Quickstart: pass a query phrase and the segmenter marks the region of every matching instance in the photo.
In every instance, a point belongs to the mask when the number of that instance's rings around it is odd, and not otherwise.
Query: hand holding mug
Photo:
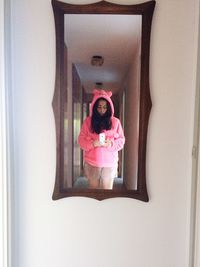
[[[94,147],[98,147],[102,146],[99,140],[95,140],[94,139],[93,144]]]
[[[104,143],[104,146],[107,147],[111,147],[112,143],[111,140],[107,139],[106,139]]]

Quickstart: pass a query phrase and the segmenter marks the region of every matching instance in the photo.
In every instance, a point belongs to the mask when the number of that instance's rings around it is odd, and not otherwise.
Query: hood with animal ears
[[[108,91],[95,89],[93,91],[94,97],[93,95],[93,99],[90,106],[90,116],[92,116],[93,108],[93,107],[95,103],[99,98],[103,98],[107,100],[110,104],[112,113],[112,116],[114,116],[114,106],[112,101],[110,97],[112,96],[112,92],[110,91]]]

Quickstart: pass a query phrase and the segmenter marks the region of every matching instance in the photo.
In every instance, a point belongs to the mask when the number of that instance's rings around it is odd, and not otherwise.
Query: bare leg
[[[88,187],[92,189],[96,189],[100,188],[100,168],[92,166],[86,163],[85,164],[84,169],[86,178],[88,179]]]
[[[92,189],[98,189],[99,187],[100,181],[101,180],[96,178],[96,177],[92,177],[88,178],[88,187]]]
[[[102,189],[112,189],[113,187],[114,177],[116,177],[116,173],[117,173],[116,167],[104,167],[106,168],[102,168],[101,176],[100,185]]]
[[[100,182],[100,187],[103,189],[112,189],[113,187],[114,178],[103,178],[105,179],[101,179]]]

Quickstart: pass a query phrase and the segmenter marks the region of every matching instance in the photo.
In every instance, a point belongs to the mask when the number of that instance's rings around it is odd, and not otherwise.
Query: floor
[[[84,177],[81,177],[77,178],[74,184],[74,187],[77,188],[86,188],[88,187],[88,183],[86,178]],[[121,178],[115,178],[114,183],[113,189],[114,188],[119,188],[123,187],[123,179]]]

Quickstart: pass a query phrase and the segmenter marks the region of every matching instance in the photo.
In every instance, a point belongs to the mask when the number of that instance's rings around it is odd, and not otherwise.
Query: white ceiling
[[[89,92],[95,87],[95,82],[103,82],[103,87],[114,92],[119,90],[131,63],[133,63],[135,54],[138,50],[138,46],[140,45],[141,35],[141,15],[97,15],[67,14],[65,17],[65,42],[68,48],[68,60],[76,65],[79,74],[86,91]],[[93,66],[91,64],[91,57],[98,54],[104,58],[104,63],[101,67]]]

